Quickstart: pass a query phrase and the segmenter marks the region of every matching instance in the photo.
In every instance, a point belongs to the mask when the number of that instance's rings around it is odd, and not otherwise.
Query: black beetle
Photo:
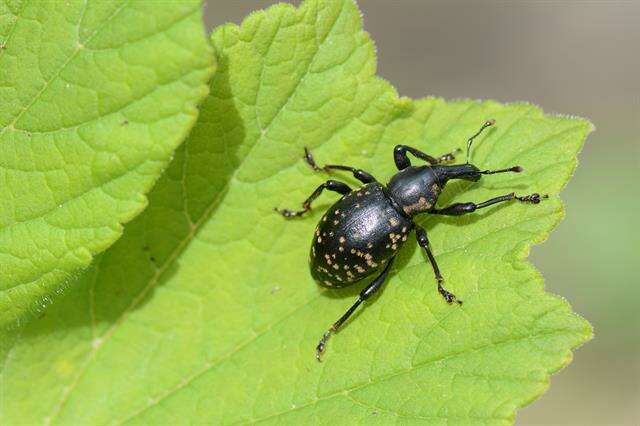
[[[453,152],[435,158],[411,146],[397,145],[394,149],[394,160],[399,172],[394,175],[385,187],[370,174],[354,167],[339,165],[318,166],[309,151],[305,148],[305,160],[316,171],[342,170],[350,172],[365,185],[354,191],[345,183],[334,180],[328,180],[317,188],[302,204],[303,209],[298,211],[274,209],[286,218],[301,216],[311,209],[311,203],[326,189],[342,194],[342,198],[330,207],[317,226],[313,238],[309,262],[312,276],[325,287],[336,288],[348,286],[382,269],[378,276],[361,291],[357,300],[323,335],[316,348],[316,356],[319,361],[328,339],[345,322],[361,303],[369,298],[381,288],[388,274],[395,257],[412,229],[416,231],[417,242],[424,250],[433,268],[439,292],[448,303],[463,303],[443,287],[443,278],[431,250],[426,231],[412,220],[415,215],[422,213],[456,216],[471,213],[479,209],[510,200],[536,204],[546,197],[536,193],[524,196],[517,196],[513,193],[493,198],[478,204],[471,202],[457,203],[441,208],[434,207],[442,190],[450,179],[462,179],[477,182],[482,175],[510,172],[520,173],[523,169],[518,166],[497,170],[480,170],[468,161],[472,141],[486,129],[496,123],[490,119],[467,141],[467,162],[461,165],[445,165],[456,159]],[[430,165],[412,166],[407,153],[427,162]]]

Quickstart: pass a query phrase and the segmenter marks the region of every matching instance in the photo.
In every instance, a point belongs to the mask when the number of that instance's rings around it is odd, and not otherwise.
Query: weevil
[[[503,202],[516,201],[524,203],[537,204],[547,196],[536,193],[520,196],[513,193],[495,197],[479,203],[470,202],[456,203],[440,208],[435,207],[439,196],[449,180],[458,179],[476,182],[484,175],[523,172],[522,167],[518,166],[495,170],[481,170],[469,161],[473,141],[486,129],[495,124],[495,120],[488,120],[467,141],[466,163],[452,165],[459,150],[436,157],[427,154],[413,147],[405,145],[396,145],[393,152],[394,161],[398,171],[386,185],[381,184],[368,172],[351,166],[328,164],[322,167],[318,166],[309,150],[305,148],[304,160],[315,170],[327,172],[334,170],[351,172],[363,185],[355,191],[343,182],[331,179],[319,186],[302,204],[302,210],[274,209],[286,218],[299,217],[310,211],[312,203],[325,189],[340,194],[341,198],[331,206],[321,218],[314,232],[309,259],[311,274],[318,283],[329,288],[339,288],[351,285],[377,273],[376,278],[363,288],[354,304],[324,333],[316,347],[316,358],[320,361],[328,340],[332,334],[336,333],[359,306],[377,292],[383,286],[397,254],[408,238],[410,232],[414,230],[418,244],[424,251],[432,267],[439,292],[448,304],[462,304],[461,300],[443,286],[444,279],[433,254],[426,230],[414,221],[415,216],[424,213],[435,215],[460,216]],[[408,154],[424,161],[426,165],[412,166]]]

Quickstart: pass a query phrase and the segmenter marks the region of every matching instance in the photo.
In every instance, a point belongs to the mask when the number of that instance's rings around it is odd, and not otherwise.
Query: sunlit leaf
[[[252,15],[239,27],[231,25],[218,29],[212,37],[221,63],[195,129],[151,194],[149,208],[127,227],[125,234],[64,297],[22,333],[4,358],[1,421],[91,424],[122,423],[160,424],[211,423],[353,424],[357,423],[510,424],[516,408],[529,403],[547,388],[549,375],[569,363],[572,350],[590,337],[590,327],[561,299],[544,292],[541,275],[525,261],[530,245],[542,241],[563,216],[558,194],[576,166],[575,156],[592,126],[582,119],[549,116],[531,105],[433,99],[415,101],[399,98],[391,86],[375,76],[375,48],[361,28],[360,13],[351,1],[307,1],[298,9],[283,5]],[[286,222],[272,207],[295,207],[327,177],[313,172],[301,159],[303,146],[312,148],[318,161],[357,165],[385,181],[394,173],[392,150],[396,143],[406,143],[437,155],[458,147],[489,117],[497,120],[495,128],[482,137],[474,153],[474,162],[488,168],[522,165],[525,174],[488,176],[478,183],[450,185],[440,202],[482,200],[513,191],[549,193],[551,198],[538,205],[507,204],[459,218],[422,217],[419,222],[426,227],[449,289],[465,300],[462,306],[448,306],[437,292],[430,265],[412,240],[404,247],[382,294],[363,309],[332,339],[322,364],[315,360],[314,349],[320,335],[349,306],[364,283],[338,292],[322,290],[309,276],[307,257],[313,228],[335,195],[323,194],[310,217]]]
[[[207,81],[212,71],[212,56],[204,34],[199,2],[61,1],[24,1],[0,1],[0,201],[0,329],[29,317],[27,313],[40,311],[81,269],[89,265],[94,255],[103,251],[122,234],[122,223],[129,221],[146,206],[145,196],[166,166],[178,144],[185,139],[197,116],[196,106],[207,93]]]

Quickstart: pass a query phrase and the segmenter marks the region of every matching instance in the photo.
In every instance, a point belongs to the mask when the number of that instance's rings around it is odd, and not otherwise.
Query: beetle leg
[[[407,155],[407,151],[418,158],[423,160],[432,165],[438,164],[439,160],[415,148],[405,145],[396,145],[394,149],[394,161],[398,169],[402,170],[412,165]]]
[[[455,156],[456,154],[462,152],[462,148],[457,148],[451,152],[442,155],[438,157],[437,158],[438,164],[449,163],[450,163],[454,162],[456,157]]]
[[[322,167],[318,166],[313,157],[310,151],[305,147],[304,149],[305,153],[304,160],[316,171],[320,171],[339,170],[350,171],[354,177],[363,183],[367,183],[376,182],[376,179],[369,173],[363,170],[355,168],[350,166],[338,165],[329,164]]]
[[[324,351],[328,340],[333,333],[337,332],[344,322],[349,318],[362,302],[368,299],[380,289],[384,283],[388,275],[391,266],[395,258],[391,258],[384,269],[381,274],[361,291],[357,300],[323,335],[316,348],[316,357],[318,361],[321,361],[321,355]]]
[[[441,209],[434,209],[429,211],[429,213],[453,216],[457,216],[474,212],[478,209],[490,206],[502,202],[516,200],[525,203],[536,204],[540,203],[541,199],[548,198],[546,194],[542,195],[535,193],[524,196],[516,196],[514,192],[509,194],[493,198],[478,204],[472,202],[460,203],[456,203]]]
[[[462,151],[459,148],[451,152],[442,155],[438,157],[433,157],[413,147],[405,145],[396,145],[394,149],[394,161],[398,169],[402,170],[410,166],[411,163],[406,153],[410,153],[415,157],[425,161],[431,165],[453,162],[455,159],[455,154]]]
[[[455,154],[462,151],[462,150],[458,148],[452,152],[444,154],[436,158],[429,155],[415,148],[404,145],[397,145],[394,149],[394,160],[396,165],[399,170],[403,170],[411,165],[410,161],[407,156],[407,152],[433,165],[451,162],[455,160]],[[495,124],[495,120],[491,119],[486,121],[476,133],[467,140],[467,163],[469,163],[471,145],[475,138],[479,136],[485,129]]]
[[[456,296],[445,289],[442,284],[444,281],[434,256],[430,248],[430,244],[426,232],[422,227],[415,225],[416,232],[416,236],[418,243],[425,251],[433,269],[438,286],[438,291],[445,299],[450,304],[456,302],[462,305],[462,301],[457,299]]]
[[[324,183],[316,188],[316,189],[302,204],[302,209],[298,211],[294,211],[286,209],[282,209],[274,208],[274,210],[286,218],[300,216],[311,210],[311,204],[322,192],[325,189],[345,195],[351,192],[351,188],[345,183],[334,180],[329,180]]]

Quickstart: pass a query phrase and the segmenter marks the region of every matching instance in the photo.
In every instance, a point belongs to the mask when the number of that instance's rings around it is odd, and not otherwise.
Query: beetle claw
[[[323,335],[318,344],[316,347],[316,358],[318,362],[322,362],[321,357],[321,356],[324,351],[326,347],[326,344],[328,340],[331,336],[331,330],[327,330]]]
[[[308,207],[300,211],[294,211],[287,209],[278,209],[277,207],[273,209],[275,210],[274,211],[286,218],[296,217],[300,216],[306,212],[307,211],[312,210]]]
[[[443,281],[439,281],[438,284],[438,290],[439,292],[444,298],[448,304],[452,304],[454,302],[458,303],[460,306],[464,303],[456,297],[453,293],[451,293],[444,288],[441,283]]]
[[[444,154],[437,158],[438,162],[441,163],[445,163],[445,164],[454,162],[456,158],[456,154],[457,154],[463,151],[461,150],[463,149],[457,148],[451,152]]]
[[[541,202],[542,198],[543,199],[549,198],[548,194],[545,194],[541,195],[537,193],[532,193],[532,194],[524,196],[518,197],[514,197],[518,200],[525,203],[537,204]]]
[[[304,154],[305,152],[304,158],[307,163],[314,171],[319,172],[326,171],[324,167],[319,167],[315,161],[310,151],[307,147],[304,147]]]

